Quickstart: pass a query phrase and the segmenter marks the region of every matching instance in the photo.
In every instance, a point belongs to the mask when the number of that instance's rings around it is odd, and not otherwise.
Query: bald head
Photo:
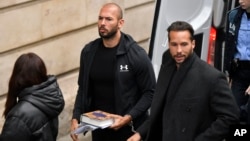
[[[118,4],[114,3],[108,3],[104,5],[103,5],[101,9],[101,11],[104,9],[108,9],[106,8],[111,9],[112,9],[112,12],[113,10],[115,14],[116,12],[117,19],[122,19],[123,17],[123,13],[121,8]]]

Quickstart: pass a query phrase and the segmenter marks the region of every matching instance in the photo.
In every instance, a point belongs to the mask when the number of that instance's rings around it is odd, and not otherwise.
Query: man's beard
[[[117,30],[116,29],[112,29],[111,31],[106,34],[103,34],[99,32],[99,36],[102,38],[107,39],[113,38],[117,32]]]

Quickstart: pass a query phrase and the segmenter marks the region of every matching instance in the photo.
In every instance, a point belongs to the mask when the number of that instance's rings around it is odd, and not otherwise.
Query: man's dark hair
[[[168,39],[170,42],[170,37],[169,35],[170,31],[183,31],[188,30],[190,34],[190,40],[193,41],[194,39],[194,30],[192,26],[188,23],[183,21],[175,21],[177,22],[173,22],[167,29],[168,33]]]

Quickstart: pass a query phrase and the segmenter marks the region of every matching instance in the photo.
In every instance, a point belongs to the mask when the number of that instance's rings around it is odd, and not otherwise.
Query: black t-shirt
[[[117,47],[110,48],[106,48],[102,43],[98,48],[93,61],[90,71],[90,94],[93,98],[92,105],[94,109],[96,109],[103,110],[107,112],[114,113],[115,111],[114,105],[115,103],[114,92],[114,88],[115,68],[115,59],[116,51]]]

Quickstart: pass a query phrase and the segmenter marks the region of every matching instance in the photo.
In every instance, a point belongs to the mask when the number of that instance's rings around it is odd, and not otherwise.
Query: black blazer
[[[169,141],[221,141],[229,132],[229,127],[230,125],[238,122],[239,110],[234,99],[228,83],[224,74],[200,59],[195,53],[183,63],[176,73],[176,77],[171,81],[171,77],[175,70],[175,63],[168,51],[163,54],[163,61],[159,75],[156,90],[152,104],[150,117],[138,130],[142,137],[145,137],[147,132],[146,141],[162,141],[162,134],[166,135]],[[165,119],[162,119],[163,113],[167,115]],[[165,132],[161,131],[164,127]],[[164,120],[165,126],[163,127],[163,122]],[[168,89],[168,87],[171,82],[171,85]]]

